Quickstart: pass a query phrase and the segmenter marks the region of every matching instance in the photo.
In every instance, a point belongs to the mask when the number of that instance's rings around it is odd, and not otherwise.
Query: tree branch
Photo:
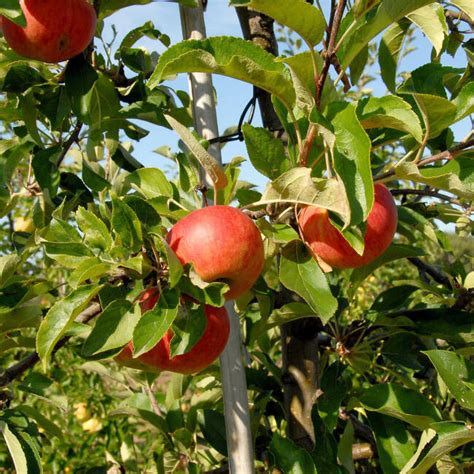
[[[68,152],[74,143],[78,142],[80,134],[83,124],[81,121],[78,121],[75,127],[67,141],[62,145],[62,149],[61,154],[60,154],[56,163],[56,166],[59,167],[66,156]]]
[[[447,10],[444,11],[446,19],[462,21],[466,23],[472,28],[474,28],[474,23],[470,18],[468,15],[461,11]]]
[[[19,377],[39,362],[39,356],[37,352],[33,352],[15,364],[6,369],[4,373],[0,375],[0,388],[7,386],[11,382]],[[86,323],[96,316],[102,311],[99,303],[94,303],[78,315],[75,321],[81,323]],[[53,353],[57,352],[62,347],[67,343],[70,338],[70,335],[61,339],[54,348]]]
[[[449,160],[453,159],[463,151],[474,146],[474,138],[472,138],[462,142],[455,146],[449,149],[426,158],[421,160],[416,164],[419,168],[441,160]],[[393,176],[395,176],[395,170],[393,169],[381,174],[374,177],[374,182],[380,181],[384,181]]]
[[[323,66],[321,72],[316,80],[316,92],[315,97],[316,107],[320,110],[321,104],[321,99],[324,85],[328,76],[330,65],[334,64],[337,70],[338,62],[336,56],[336,40],[343,14],[346,4],[346,0],[339,0],[337,7],[332,0],[331,15],[327,31],[328,37],[326,50],[323,54],[324,60]],[[314,142],[317,132],[317,128],[311,123],[302,148],[299,161],[300,166],[307,166],[308,158]]]
[[[404,196],[413,195],[433,197],[442,200],[458,205],[463,205],[460,201],[447,195],[431,189],[391,189],[390,191],[392,195],[397,196]]]
[[[433,266],[428,264],[424,262],[420,259],[416,257],[411,257],[407,259],[412,263],[412,264],[416,266],[421,273],[425,273],[430,276],[433,280],[451,290],[454,288],[448,276]]]

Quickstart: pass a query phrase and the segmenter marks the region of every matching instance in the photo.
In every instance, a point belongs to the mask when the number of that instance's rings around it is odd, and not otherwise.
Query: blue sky
[[[121,10],[107,19],[105,25],[105,38],[110,37],[112,23],[116,26],[118,33],[118,42],[129,31],[151,20],[157,29],[170,36],[172,45],[182,39],[180,18],[178,3],[156,2],[147,5],[130,7]],[[242,110],[252,95],[252,87],[242,82],[220,76],[214,76],[213,80],[217,95],[217,109],[220,133],[230,126],[237,124]],[[152,132],[136,146],[134,154],[144,165],[170,169],[170,162],[152,151],[160,146],[168,145],[176,149],[177,138],[176,134],[161,127],[148,127]],[[234,9],[227,6],[227,0],[210,0],[205,16],[207,35],[212,36],[228,35],[241,36],[241,31]],[[401,65],[401,70],[412,70],[430,61],[431,45],[422,34],[418,34],[416,43],[418,47],[416,53],[409,55]],[[237,141],[226,145],[223,150],[223,161],[227,162],[237,155],[247,157],[245,146]],[[263,186],[266,180],[248,164],[244,164],[241,178]],[[465,66],[465,55],[461,49],[454,59],[447,55],[443,56],[443,64],[459,67]],[[456,139],[460,139],[467,134],[471,127],[470,121],[466,120],[454,128]],[[165,49],[159,42],[146,39],[138,43],[148,49],[161,52]],[[386,95],[386,88],[380,79],[369,84],[377,96]],[[187,78],[182,75],[176,80],[168,84],[173,88],[187,90]],[[253,124],[260,125],[257,112]]]

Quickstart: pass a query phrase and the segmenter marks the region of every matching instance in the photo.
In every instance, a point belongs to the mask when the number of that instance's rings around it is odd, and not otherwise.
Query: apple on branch
[[[375,185],[375,198],[373,207],[367,218],[364,241],[365,245],[363,254],[359,255],[349,244],[338,230],[331,224],[327,210],[322,208],[310,206],[303,209],[298,216],[298,222],[302,236],[314,255],[333,268],[341,269],[356,268],[366,265],[384,253],[392,242],[397,226],[397,210],[395,202],[390,192],[384,185],[379,183]]]
[[[17,53],[28,58],[50,63],[65,61],[79,54],[87,47],[94,37],[97,19],[93,6],[86,0],[20,0],[20,5],[26,20],[26,27],[23,28],[3,16],[1,23],[4,36],[9,46]]]

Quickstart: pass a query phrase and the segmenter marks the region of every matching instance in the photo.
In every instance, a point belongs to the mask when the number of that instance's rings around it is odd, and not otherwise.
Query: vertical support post
[[[254,474],[254,464],[253,441],[251,431],[246,379],[243,361],[241,335],[239,318],[234,309],[234,302],[230,301],[225,304],[230,320],[230,334],[228,343],[220,359],[224,404],[227,446],[230,472],[234,474]],[[213,89],[211,75],[203,73],[191,73],[189,77],[195,128],[199,135],[207,139],[218,137],[218,128]],[[204,39],[206,35],[203,11],[202,0],[198,0],[198,8],[180,6],[180,12],[184,39]],[[209,153],[222,163],[219,143],[209,147]]]

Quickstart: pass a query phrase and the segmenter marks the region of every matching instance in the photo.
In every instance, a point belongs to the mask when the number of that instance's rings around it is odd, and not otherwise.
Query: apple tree
[[[330,0],[229,0],[243,35],[186,40],[175,44],[150,21],[129,31],[118,45],[103,38],[104,21],[113,22],[114,12],[131,5],[147,5],[152,0],[42,0],[40,10],[58,13],[41,19],[51,23],[47,34],[35,23],[34,0],[0,0],[2,38],[0,42],[0,432],[0,472],[229,472],[221,378],[215,353],[207,361],[206,354],[227,340],[225,319],[209,337],[211,314],[228,318],[224,305],[229,296],[242,330],[256,472],[295,473],[382,473],[472,472],[474,455],[474,333],[472,216],[474,140],[471,118],[474,113],[474,6],[470,0]],[[198,134],[193,121],[193,95],[174,86],[177,74],[214,73],[253,85],[254,95],[235,129],[216,138]],[[180,146],[164,151],[174,170],[144,167],[134,149],[149,132],[148,125],[175,130]],[[65,57],[43,49],[71,46],[73,27],[89,25],[96,23],[95,36]],[[430,43],[431,61],[406,71],[403,60],[424,36]],[[234,137],[244,142],[246,158],[228,157],[222,166],[211,151]],[[241,168],[244,159],[267,180],[264,187],[247,182]],[[187,227],[192,212],[229,210],[238,217],[197,218]],[[164,47],[162,55],[139,46],[144,37]],[[262,126],[254,126],[247,113],[258,105]],[[373,79],[383,83],[384,93],[376,96],[367,86]],[[178,1],[191,14],[203,2]],[[232,275],[215,268],[222,262],[234,265]],[[461,59],[463,67],[447,66],[449,56]],[[182,231],[178,240],[169,235],[178,222]],[[67,16],[79,5],[87,15]],[[468,124],[469,134],[459,137],[460,124]],[[185,359],[185,370],[168,362]]]

